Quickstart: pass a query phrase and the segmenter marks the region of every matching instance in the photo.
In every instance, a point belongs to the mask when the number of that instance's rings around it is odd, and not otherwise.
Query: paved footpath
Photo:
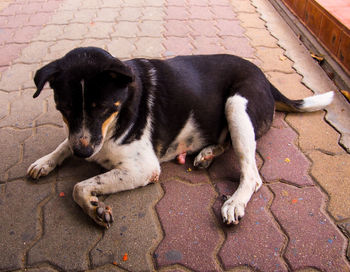
[[[106,49],[114,55],[123,59],[138,57],[166,58],[181,54],[233,53],[244,57],[260,66],[272,82],[291,98],[301,98],[312,94],[336,89],[266,0],[5,0],[0,3],[0,201],[0,271],[9,271],[257,271],[350,271],[348,240],[350,234],[350,156],[347,152],[350,138],[349,105],[338,93],[335,102],[328,110],[304,115],[277,113],[271,130],[259,142],[256,156],[264,182],[262,189],[254,195],[247,208],[246,215],[238,226],[227,227],[222,224],[219,213],[223,194],[231,194],[238,186],[239,172],[232,150],[216,159],[208,171],[193,170],[189,159],[184,167],[173,162],[163,164],[161,182],[143,188],[106,197],[105,202],[114,207],[115,223],[106,231],[96,226],[72,200],[71,194],[74,183],[102,172],[99,166],[71,158],[51,174],[35,183],[25,177],[26,168],[39,157],[52,151],[65,138],[65,129],[54,105],[52,91],[47,88],[37,99],[31,99],[34,92],[33,74],[40,66],[62,56],[74,47],[94,45]]]

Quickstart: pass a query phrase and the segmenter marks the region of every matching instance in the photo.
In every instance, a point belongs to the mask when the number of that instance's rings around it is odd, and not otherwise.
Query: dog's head
[[[71,51],[63,57],[46,65],[37,71],[34,78],[37,90],[33,96],[35,98],[40,94],[46,82],[49,82],[54,92],[54,98],[57,110],[61,112],[63,119],[67,125],[69,130],[69,140],[70,146],[75,155],[86,158],[90,157],[99,151],[103,143],[104,138],[110,125],[117,117],[123,104],[128,98],[129,85],[133,80],[133,74],[130,68],[119,60],[113,57],[107,52],[101,49],[92,47],[78,48]]]

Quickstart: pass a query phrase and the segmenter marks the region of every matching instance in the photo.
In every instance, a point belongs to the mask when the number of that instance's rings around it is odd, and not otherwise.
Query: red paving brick
[[[325,199],[323,195],[317,188],[313,187],[301,189],[281,183],[270,185],[275,197],[271,207],[271,211],[279,222],[289,238],[288,244],[285,255],[293,270],[300,269],[304,267],[315,267],[323,271],[349,271],[349,265],[346,260],[345,255],[345,251],[346,239],[336,227],[322,209]]]
[[[284,244],[287,239],[282,233],[277,224],[272,218],[268,210],[269,203],[272,199],[272,194],[264,185],[261,190],[253,196],[246,210],[246,214],[238,225],[229,227],[222,226],[225,233],[226,239],[221,248],[218,254],[223,264],[225,270],[231,269],[238,266],[248,266],[260,271],[288,271],[287,267],[280,255],[284,248]],[[236,186],[230,181],[223,181],[216,184],[216,186],[220,195],[232,194],[235,190]],[[218,219],[221,220],[220,209],[224,201],[220,198],[214,205],[214,209]]]
[[[171,180],[162,183],[165,193],[164,197],[158,202],[156,208],[157,212],[164,231],[164,238],[159,245],[155,252],[157,265],[159,268],[174,264],[180,264],[196,271],[218,271],[218,266],[215,257],[215,253],[217,246],[220,241],[220,233],[210,207],[216,197],[216,193],[209,184],[198,185],[194,186],[175,180]]]
[[[299,149],[295,146],[296,134],[291,128],[283,128],[279,129],[275,128],[271,128],[268,133],[258,140],[257,149],[265,161],[260,173],[268,182],[279,180],[282,180],[299,186],[306,185],[313,185],[314,183],[308,174],[308,170],[311,164]]]

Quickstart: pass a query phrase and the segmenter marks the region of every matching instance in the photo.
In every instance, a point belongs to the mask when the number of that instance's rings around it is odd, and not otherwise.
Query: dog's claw
[[[112,211],[110,207],[105,205],[103,202],[98,202],[98,206],[96,209],[96,214],[97,216],[95,221],[99,224],[107,228],[107,229],[109,228],[111,223],[114,221],[113,218]]]

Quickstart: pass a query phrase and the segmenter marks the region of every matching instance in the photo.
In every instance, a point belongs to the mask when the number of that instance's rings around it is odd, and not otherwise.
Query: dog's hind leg
[[[262,183],[256,164],[255,157],[256,145],[254,129],[253,125],[247,112],[247,99],[237,94],[227,99],[225,107],[225,112],[228,124],[228,126],[233,146],[239,160],[241,171],[241,175],[239,187],[236,191],[223,205],[221,211],[224,222],[228,224],[237,224],[241,218],[245,215],[245,208],[253,193],[261,187]]]
[[[217,144],[219,145],[212,145],[208,146],[201,150],[195,158],[194,161],[194,166],[200,168],[208,168],[212,162],[214,158],[220,155],[225,152],[225,148],[223,145]]]
[[[34,179],[38,179],[39,177],[48,175],[56,166],[61,164],[66,158],[72,155],[72,154],[71,150],[69,146],[68,139],[67,139],[61,143],[54,151],[43,157],[39,159],[32,164],[30,166],[27,171],[27,175],[28,175]]]

